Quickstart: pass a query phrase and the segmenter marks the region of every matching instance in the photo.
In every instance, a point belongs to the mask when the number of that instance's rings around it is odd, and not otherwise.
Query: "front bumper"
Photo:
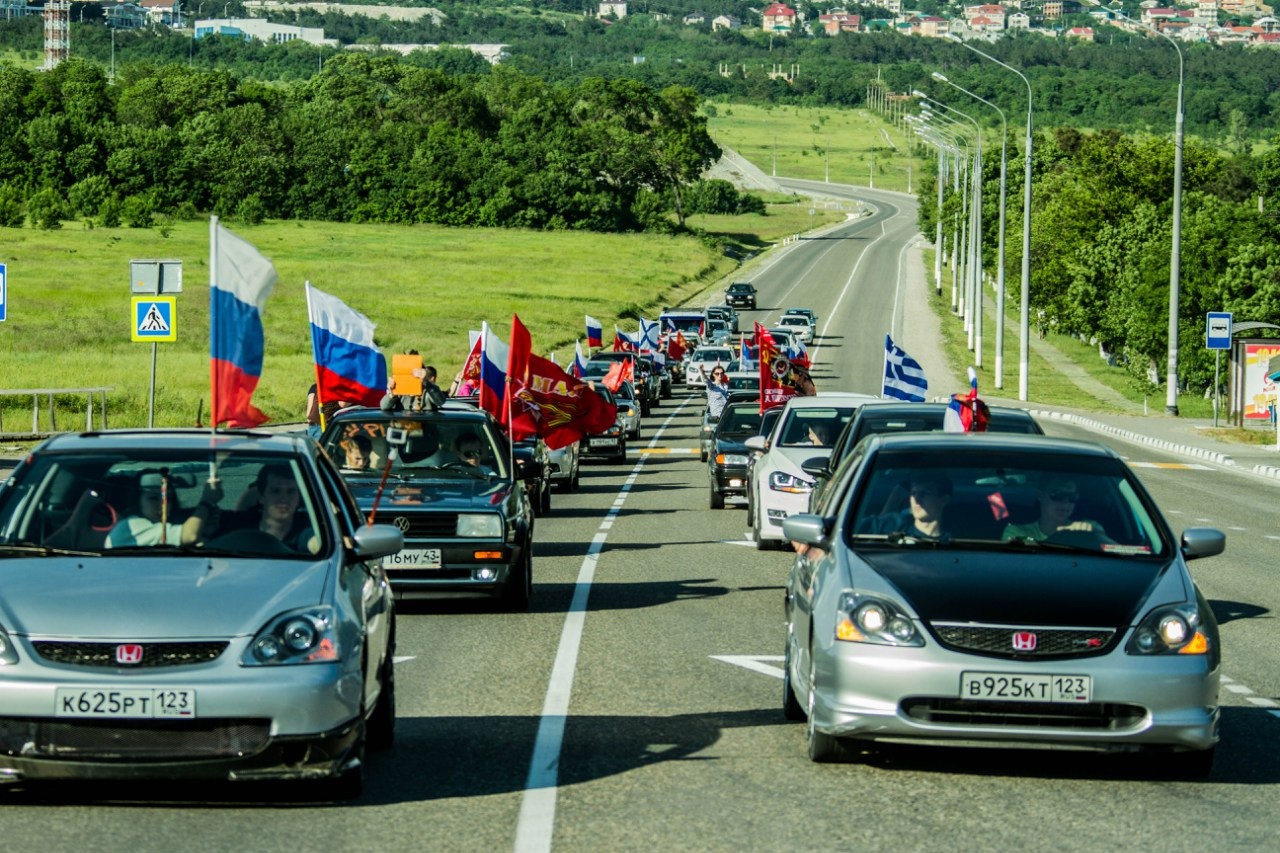
[[[731,466],[720,466],[713,463],[709,467],[712,488],[717,492],[723,495],[736,495],[745,497],[747,488],[747,467],[735,465]]]
[[[624,435],[616,436],[589,436],[580,447],[580,455],[584,457],[614,457],[625,451],[626,439]]]
[[[446,543],[426,541],[405,542],[405,550],[438,548],[441,552],[441,566],[437,568],[401,568],[384,564],[384,569],[394,595],[399,599],[465,597],[496,595],[523,557],[523,548],[495,541],[476,539],[463,542]]]
[[[1211,669],[1208,656],[1139,657],[1125,654],[1122,646],[1104,656],[1048,662],[1022,662],[965,655],[940,647],[930,638],[926,647],[911,649],[838,642],[815,651],[817,671],[813,725],[823,733],[855,739],[947,744],[960,742],[1025,747],[1049,747],[1121,752],[1149,749],[1205,750],[1217,744],[1219,672]],[[970,671],[1010,674],[1088,675],[1093,679],[1090,703],[991,702],[960,699],[960,673]]]
[[[767,484],[757,490],[761,523],[759,533],[760,539],[771,540],[783,540],[782,523],[785,518],[796,514],[807,513],[809,509],[810,492],[797,493],[783,492],[770,488]]]

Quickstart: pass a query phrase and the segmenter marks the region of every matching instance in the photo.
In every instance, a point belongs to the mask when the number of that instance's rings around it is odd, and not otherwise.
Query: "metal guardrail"
[[[86,431],[93,430],[95,394],[100,398],[101,429],[108,428],[107,418],[106,393],[115,389],[111,387],[82,387],[76,388],[0,389],[0,397],[30,396],[33,402],[31,428],[29,433],[5,432],[3,421],[3,413],[0,409],[0,437],[9,438],[41,438],[61,432],[69,432],[57,428],[55,405],[55,398],[59,396],[72,395],[85,395],[87,403],[85,427]],[[41,430],[40,413],[42,397],[47,401],[48,421],[48,430]]]

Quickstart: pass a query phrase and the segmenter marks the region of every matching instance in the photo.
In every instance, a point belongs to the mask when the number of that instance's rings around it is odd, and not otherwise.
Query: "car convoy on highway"
[[[671,367],[647,355],[604,353],[586,371],[597,378],[618,358],[634,361],[634,379],[607,396],[619,407],[614,427],[552,455],[536,441],[514,449],[492,417],[464,399],[419,412],[349,409],[332,418],[320,440],[252,432],[117,431],[51,438],[25,458],[0,489],[0,783],[69,779],[283,779],[315,784],[337,799],[361,794],[366,753],[395,743],[396,600],[483,596],[499,609],[524,611],[539,587],[534,555],[537,518],[553,512],[551,486],[574,491],[593,457],[622,462],[645,417],[672,395]],[[987,435],[943,433],[945,404],[899,402],[826,389],[765,409],[733,339],[702,344],[708,312],[685,311],[681,331],[693,345],[679,367],[696,407],[715,364],[737,383],[719,418],[703,413],[700,440],[712,508],[744,507],[751,542],[796,552],[785,585],[786,634],[780,714],[805,724],[806,753],[816,762],[851,755],[853,744],[878,740],[1051,746],[1136,753],[1172,775],[1206,776],[1212,766],[1219,729],[1220,640],[1213,613],[1186,569],[1187,561],[1223,552],[1223,533],[1195,526],[1176,536],[1124,460],[1097,444],[1048,438],[1025,412],[994,407]],[[801,341],[819,338],[812,312],[796,308],[783,317],[804,322]],[[754,294],[735,282],[726,301],[754,306]],[[721,308],[716,323],[736,327],[736,311]]]

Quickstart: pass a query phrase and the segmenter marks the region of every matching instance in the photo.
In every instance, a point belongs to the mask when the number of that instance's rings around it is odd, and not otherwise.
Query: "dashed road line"
[[[1128,461],[1129,467],[1140,468],[1150,468],[1168,470],[1201,470],[1210,471],[1215,469],[1209,466],[1196,463],[1154,462],[1142,462]]]

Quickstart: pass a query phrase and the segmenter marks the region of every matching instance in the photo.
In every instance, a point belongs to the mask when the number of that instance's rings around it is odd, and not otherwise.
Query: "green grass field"
[[[906,192],[913,188],[926,163],[911,153],[908,137],[900,129],[867,110],[715,103],[709,106],[708,128],[717,142],[738,152],[767,174],[856,185]]]

